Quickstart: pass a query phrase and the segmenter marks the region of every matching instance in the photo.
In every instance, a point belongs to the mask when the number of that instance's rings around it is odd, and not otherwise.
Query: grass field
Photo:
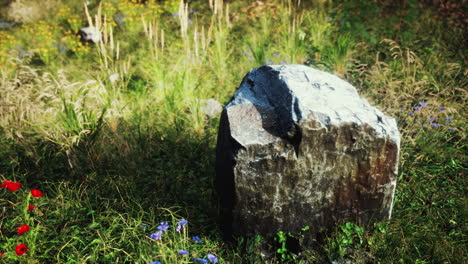
[[[298,1],[190,1],[189,5],[180,5],[179,1],[89,0],[87,7],[80,1],[41,0],[13,1],[9,8],[0,0],[0,21],[15,22],[12,28],[0,28],[0,181],[0,256],[0,263],[158,263],[330,263],[465,263],[467,258],[466,142],[467,58],[465,33],[467,23],[459,15],[468,7],[455,1],[442,1],[453,5],[436,7],[420,1],[348,1],[332,0]],[[399,175],[392,219],[369,227],[361,227],[348,223],[322,233],[315,247],[293,252],[278,232],[278,242],[266,244],[260,236],[239,238],[233,243],[224,242],[216,222],[217,210],[213,192],[215,148],[219,118],[210,119],[202,112],[203,100],[213,98],[225,105],[249,69],[266,64],[304,64],[336,74],[356,86],[360,94],[398,122],[402,138]],[[91,24],[101,29],[102,41],[96,45],[81,43],[76,31]],[[29,225],[28,232],[19,231],[18,227]]]

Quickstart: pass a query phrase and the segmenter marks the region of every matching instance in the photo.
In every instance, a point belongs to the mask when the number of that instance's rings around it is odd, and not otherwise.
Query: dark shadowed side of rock
[[[280,231],[297,233],[306,225],[316,230],[331,226],[338,222],[351,221],[361,224],[366,224],[390,218],[396,182],[400,139],[395,120],[386,116],[359,96],[353,86],[333,75],[301,65],[264,66],[254,69],[247,74],[230,102],[225,106],[221,115],[216,154],[216,188],[219,198],[222,227],[227,236],[260,234],[269,237]]]

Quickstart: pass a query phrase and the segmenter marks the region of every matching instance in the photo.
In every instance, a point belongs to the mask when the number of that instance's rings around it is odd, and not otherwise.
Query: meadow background
[[[467,59],[466,24],[467,1],[378,0],[252,1],[193,0],[184,5],[178,1],[102,0],[75,1],[55,0],[0,0],[0,13],[0,25],[0,179],[23,184],[15,191],[0,187],[0,263],[197,263],[212,262],[225,263],[425,263],[467,263],[466,142]],[[215,148],[219,118],[208,118],[203,111],[204,100],[213,98],[225,105],[249,69],[266,64],[304,64],[336,74],[356,86],[360,94],[389,115],[397,119],[402,138],[400,166],[392,220],[365,227],[343,223],[330,230],[323,230],[314,247],[299,250],[290,246],[289,240],[300,235],[279,233],[275,241],[266,241],[260,236],[239,238],[232,243],[225,243],[216,223],[217,205],[213,191]],[[76,31],[91,24],[102,30],[102,41],[96,45],[81,43]],[[17,255],[14,248],[21,243],[29,246],[25,254]],[[41,198],[31,197],[30,189],[40,189],[44,194]],[[31,226],[28,232],[18,235],[17,228],[25,224]]]

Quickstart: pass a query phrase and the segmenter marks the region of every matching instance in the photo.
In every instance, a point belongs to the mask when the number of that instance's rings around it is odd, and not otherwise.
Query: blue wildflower
[[[204,242],[200,239],[201,238],[197,236],[193,236],[192,239],[194,241],[198,243],[202,243]]]
[[[180,231],[184,225],[185,226],[188,222],[188,221],[184,219],[180,220],[177,224],[178,225],[176,231],[179,232],[180,232]]]
[[[271,56],[276,57],[280,55],[281,54],[277,53],[275,53]]]
[[[115,17],[115,21],[119,24],[121,25],[124,24],[124,19],[128,17],[128,16],[123,15],[125,14],[119,13],[121,14],[117,14]]]
[[[139,228],[147,228],[147,226],[143,224],[139,226],[141,227]]]
[[[254,58],[253,55],[250,55],[249,58],[252,59]]]
[[[208,263],[210,262],[206,259],[202,258],[198,258],[193,260],[196,261],[200,263]]]
[[[207,258],[208,258],[210,262],[215,263],[217,263],[218,262],[218,258],[214,255],[210,253],[211,254],[207,254]]]
[[[157,228],[158,230],[165,231],[169,228],[169,226],[168,222],[161,222],[159,226]]]
[[[441,111],[445,111],[445,108],[444,107],[440,107],[439,110]]]
[[[153,261],[153,262],[148,263],[150,264],[161,264],[161,262],[157,261]]]
[[[178,225],[184,226],[185,225],[189,222],[188,221],[184,219],[183,219],[179,221],[178,220]]]
[[[415,105],[414,110],[420,110],[421,108],[422,107],[416,106]]]
[[[411,114],[415,114],[414,113],[413,111],[411,111],[407,113]]]
[[[182,250],[178,250],[178,253],[182,255],[189,255],[189,252],[185,250],[181,249]]]
[[[449,121],[453,121],[453,119],[448,117],[444,118]]]
[[[454,131],[455,129],[456,128],[450,127],[449,130]]]
[[[161,240],[163,232],[164,231],[159,230],[161,231],[157,231],[157,232],[150,235],[150,238],[157,240]]]
[[[419,104],[423,107],[427,107],[428,104],[424,102],[420,102]]]
[[[57,45],[59,44],[55,45],[54,46],[58,48],[58,50],[62,53],[64,53],[70,49],[66,46],[66,45],[62,43],[63,44]]]
[[[433,123],[432,125],[431,123],[431,127],[438,127],[441,125],[437,123]]]

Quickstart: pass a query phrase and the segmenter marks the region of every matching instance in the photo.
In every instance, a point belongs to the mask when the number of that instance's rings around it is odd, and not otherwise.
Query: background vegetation
[[[189,1],[188,6],[177,1],[89,0],[86,6],[80,1],[0,1],[2,26],[0,35],[0,179],[23,183],[19,191],[0,188],[0,263],[188,263],[209,261],[223,263],[337,263],[465,263],[467,250],[466,154],[466,103],[467,69],[465,4],[460,1],[358,1],[350,0],[280,1]],[[203,112],[203,100],[213,98],[224,104],[229,100],[242,78],[250,69],[265,64],[305,64],[334,73],[354,84],[361,94],[389,115],[396,117],[402,134],[400,170],[392,220],[363,228],[349,223],[324,231],[313,248],[293,250],[287,242],[289,237],[301,235],[279,233],[275,243],[265,243],[261,237],[240,238],[232,244],[224,243],[216,223],[216,202],[213,198],[214,155],[219,118],[208,119]],[[99,26],[103,40],[97,45],[81,43],[76,31],[87,25]],[[24,255],[15,254],[15,246],[22,243],[29,247]],[[45,194],[37,199],[27,194],[29,189],[40,189]],[[32,228],[19,236],[15,230],[25,223]],[[167,221],[170,227],[166,231],[161,222]],[[36,206],[32,211],[27,210],[28,205]],[[180,225],[182,219],[188,220],[188,224]],[[156,237],[159,226],[161,240]]]

